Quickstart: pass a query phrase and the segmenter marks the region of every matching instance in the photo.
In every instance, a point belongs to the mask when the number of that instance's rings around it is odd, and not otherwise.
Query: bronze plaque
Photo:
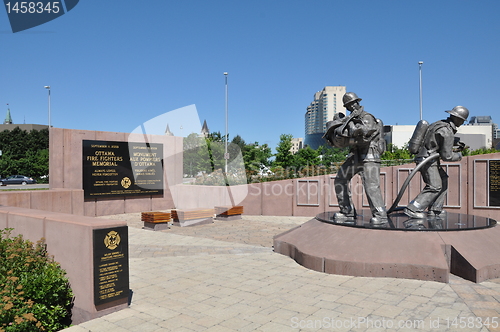
[[[107,141],[83,140],[83,183],[84,195],[85,199],[94,198],[125,196],[163,195],[163,144]]]
[[[93,230],[94,275],[94,304],[97,306],[121,299],[128,299],[129,293],[129,266],[128,243],[128,226],[124,226],[115,228],[97,229]]]
[[[500,160],[489,160],[489,206],[500,206]]]

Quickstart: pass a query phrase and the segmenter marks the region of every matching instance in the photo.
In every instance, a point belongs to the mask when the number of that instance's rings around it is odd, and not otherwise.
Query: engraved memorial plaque
[[[94,275],[94,303],[96,306],[122,299],[128,299],[129,293],[129,267],[128,244],[128,226],[124,226],[115,228],[99,229],[93,230]]]
[[[489,160],[489,206],[500,206],[500,160]]]
[[[145,143],[106,141],[83,140],[83,186],[85,199],[94,198],[125,196],[163,195],[163,145],[155,143]]]

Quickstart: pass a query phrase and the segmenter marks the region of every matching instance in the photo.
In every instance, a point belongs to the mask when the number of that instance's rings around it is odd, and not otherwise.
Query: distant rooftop
[[[28,131],[37,130],[49,129],[47,125],[31,124],[0,124],[0,132],[6,130],[10,131],[16,128],[17,127],[19,127],[19,129]]]
[[[30,131],[33,130],[38,130],[47,129],[48,127],[47,125],[29,124],[23,123],[25,124],[14,124],[12,118],[10,109],[8,106],[5,119],[2,125],[0,122],[0,131],[2,131],[6,130],[10,131],[18,127],[22,130]]]
[[[491,116],[472,116],[470,119],[469,124],[474,125],[488,125],[493,123]]]

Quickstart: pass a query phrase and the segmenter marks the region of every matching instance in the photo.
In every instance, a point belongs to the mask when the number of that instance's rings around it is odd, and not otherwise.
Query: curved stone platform
[[[274,237],[274,251],[289,256],[305,267],[321,272],[344,275],[374,277],[389,277],[448,282],[450,273],[474,282],[480,282],[500,276],[500,227],[496,227],[455,231],[436,229],[432,231],[409,231],[409,229],[397,231],[389,231],[387,226],[375,228],[364,223],[362,227],[353,227],[347,223],[341,224],[332,224],[315,218],[295,228]],[[448,213],[449,217],[470,220],[468,216]],[[362,215],[368,215],[369,211],[363,211]],[[425,223],[412,220],[421,224]]]

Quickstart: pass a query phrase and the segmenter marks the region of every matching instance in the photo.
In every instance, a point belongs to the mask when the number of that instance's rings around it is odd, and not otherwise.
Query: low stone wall
[[[83,202],[83,190],[59,189],[54,189],[52,190],[41,190],[5,191],[0,191],[0,206],[7,206],[46,211],[70,214],[82,216],[84,215]]]
[[[206,186],[179,184],[165,187],[164,197],[125,198],[84,201],[82,189],[55,189],[36,191],[0,192],[0,205],[89,216],[100,216],[127,213],[166,210],[174,208],[182,209],[209,208],[216,206],[243,205],[246,214],[257,215],[298,216],[314,216],[320,213],[337,209],[338,205],[334,188],[335,174],[293,179],[234,186]],[[449,176],[449,189],[444,208],[453,212],[495,218],[499,212],[500,207],[490,206],[489,197],[489,161],[500,160],[500,153],[467,157],[460,162],[442,164]],[[381,168],[381,190],[388,209],[391,206],[399,191],[415,164]],[[353,201],[357,209],[369,207],[360,176],[355,176],[350,185]],[[399,204],[405,207],[425,186],[418,173],[410,183]]]
[[[67,273],[75,298],[73,313],[73,324],[77,324],[124,308],[128,305],[127,301],[122,301],[107,309],[97,310],[94,304],[94,295],[93,230],[126,226],[126,222],[114,220],[94,218],[64,213],[58,213],[26,208],[1,206],[0,211],[0,229],[13,228],[12,236],[22,234],[24,238],[34,242],[44,238],[46,242],[48,251]]]
[[[313,217],[320,213],[339,209],[334,186],[335,174],[331,174],[297,179],[292,179],[228,187],[216,186],[181,185],[171,187],[171,192],[175,202],[179,204],[178,208],[184,208],[213,207],[217,205],[244,205],[245,214],[256,215],[299,216],[309,216]],[[445,202],[445,208],[451,212],[497,218],[500,207],[492,206],[489,201],[489,183],[497,179],[489,179],[489,164],[491,160],[500,160],[500,153],[465,157],[459,162],[441,164],[449,175],[448,186],[448,192]],[[415,163],[381,168],[380,181],[382,195],[388,208],[392,205],[406,179],[415,167]],[[368,209],[369,206],[360,176],[356,175],[352,180],[350,186],[353,202],[357,209]],[[416,174],[409,184],[400,201],[398,206],[406,206],[425,187],[420,174]]]

